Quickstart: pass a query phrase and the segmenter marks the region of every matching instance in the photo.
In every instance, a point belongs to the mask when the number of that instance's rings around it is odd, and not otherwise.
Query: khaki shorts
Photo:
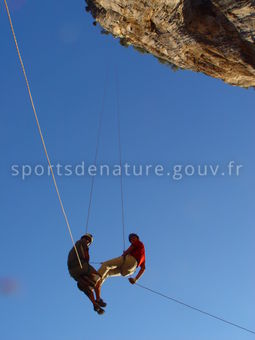
[[[78,282],[81,277],[84,276],[88,277],[90,282],[90,286],[91,286],[94,288],[96,284],[101,277],[97,273],[94,267],[85,262],[86,263],[82,263],[82,268],[79,266],[71,267],[68,268],[70,276],[76,281]]]
[[[132,256],[130,255],[126,255],[125,258],[122,256],[112,259],[102,263],[101,267],[98,269],[98,273],[101,275],[103,283],[108,277],[117,276],[127,276],[131,275],[135,272],[137,267],[137,263],[136,259]]]

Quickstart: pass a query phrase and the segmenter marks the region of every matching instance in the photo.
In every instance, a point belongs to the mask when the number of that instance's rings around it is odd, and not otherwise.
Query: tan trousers
[[[118,257],[107,261],[102,263],[101,267],[98,269],[98,273],[100,274],[102,278],[102,282],[104,282],[108,277],[117,276],[127,276],[131,275],[135,272],[137,267],[137,263],[136,259],[132,256],[130,255],[126,255],[125,260],[123,256]]]

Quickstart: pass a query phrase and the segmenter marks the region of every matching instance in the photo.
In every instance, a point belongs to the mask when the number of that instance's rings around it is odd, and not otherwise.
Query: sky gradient
[[[161,164],[170,169],[175,165],[192,165],[196,170],[199,165],[220,166],[218,175],[200,176],[196,174],[175,181],[171,176],[127,176],[123,177],[126,231],[138,233],[145,245],[147,257],[146,271],[139,283],[248,328],[255,329],[254,214],[255,171],[254,150],[255,134],[254,89],[246,90],[230,86],[201,74],[184,71],[174,72],[151,56],[140,54],[132,48],[124,48],[113,37],[100,34],[100,28],[92,25],[93,19],[85,10],[83,1],[73,3],[63,0],[61,4],[47,0],[39,3],[26,0],[9,1],[14,26],[52,164],[92,164],[94,158],[98,120],[105,86],[106,92],[99,157],[99,162],[112,165],[118,163],[115,74],[118,74],[123,161],[132,164]],[[0,290],[1,337],[5,340],[76,340],[89,339],[124,340],[129,339],[160,340],[249,340],[254,336],[184,308],[130,284],[126,278],[110,278],[102,288],[102,294],[108,305],[104,316],[97,316],[87,298],[79,291],[67,272],[66,261],[68,252],[72,246],[51,178],[47,176],[12,176],[12,165],[47,166],[5,10],[2,0],[0,9],[1,53],[0,111],[1,179],[0,278],[10,278],[18,283],[9,294]],[[91,261],[102,261],[122,254],[121,207],[119,177],[96,176],[89,228],[95,240],[90,249]],[[90,177],[73,175],[56,177],[75,240],[84,233],[89,197]],[[229,161],[242,165],[239,176],[228,174]]]

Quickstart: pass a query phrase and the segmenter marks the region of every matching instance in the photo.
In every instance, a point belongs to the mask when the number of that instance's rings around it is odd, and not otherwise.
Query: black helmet
[[[129,237],[129,242],[131,242],[131,238],[133,237],[137,237],[139,240],[139,236],[137,234],[133,233],[129,234],[129,235],[128,239]]]

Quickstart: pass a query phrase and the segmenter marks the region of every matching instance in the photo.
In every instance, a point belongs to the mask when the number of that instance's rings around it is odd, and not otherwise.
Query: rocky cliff
[[[86,10],[91,12],[96,22],[100,23],[105,33],[109,32],[120,39],[121,45],[132,45],[141,52],[153,54],[163,63],[169,64],[176,68],[188,69],[198,72],[202,72],[210,76],[221,79],[230,84],[243,87],[255,86],[255,1],[251,0],[86,0],[87,4]]]

